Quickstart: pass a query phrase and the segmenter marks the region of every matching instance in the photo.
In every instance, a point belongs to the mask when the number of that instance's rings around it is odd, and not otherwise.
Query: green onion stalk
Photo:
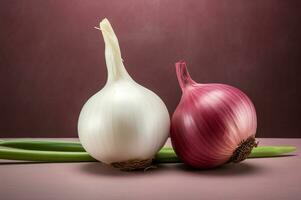
[[[42,140],[17,139],[13,140],[0,140],[0,159],[17,160],[31,161],[50,162],[97,162],[97,160],[92,157],[87,153],[79,142],[73,141]],[[254,158],[275,157],[295,151],[297,147],[291,146],[260,146],[253,149],[248,158]],[[181,162],[172,147],[163,147],[155,156],[153,160],[156,163],[177,163]]]

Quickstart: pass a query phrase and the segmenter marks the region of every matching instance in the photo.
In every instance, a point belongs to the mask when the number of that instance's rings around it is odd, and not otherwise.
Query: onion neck
[[[186,88],[194,84],[196,84],[196,82],[192,80],[187,69],[186,63],[184,61],[180,61],[175,64],[177,77],[178,79],[179,84],[183,92],[184,92]]]
[[[126,78],[132,80],[132,79],[125,69],[121,55],[118,39],[114,32],[114,31],[109,21],[105,18],[100,23],[100,29],[102,33],[105,44],[105,57],[108,74],[107,83],[110,83],[117,80]]]

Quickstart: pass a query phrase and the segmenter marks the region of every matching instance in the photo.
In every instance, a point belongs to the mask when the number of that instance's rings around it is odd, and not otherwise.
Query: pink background
[[[254,0],[250,1],[232,0],[225,1],[211,0],[127,0],[123,1],[109,0],[66,0],[0,0],[0,75],[0,95],[0,137],[77,137],[77,118],[83,104],[92,95],[102,88],[106,80],[106,68],[104,62],[104,44],[99,31],[93,29],[103,17],[107,17],[111,22],[119,38],[123,57],[128,71],[136,81],[157,93],[165,101],[171,114],[180,100],[181,93],[175,75],[174,62],[183,59],[187,61],[191,75],[196,81],[204,83],[215,82],[230,84],[243,90],[253,101],[257,109],[258,117],[258,137],[300,137],[301,127],[300,123],[301,99],[298,91],[300,84],[301,6],[301,2],[297,0]]]

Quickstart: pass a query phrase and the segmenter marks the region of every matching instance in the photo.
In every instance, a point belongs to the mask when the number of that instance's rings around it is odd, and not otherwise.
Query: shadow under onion
[[[100,162],[93,162],[89,163],[85,163],[82,165],[80,165],[80,170],[84,172],[92,175],[109,176],[127,177],[139,175],[140,176],[147,175],[155,173],[159,173],[162,172],[161,167],[159,166],[154,165],[154,166],[150,168],[145,170],[127,171],[121,171],[121,170],[102,163]]]
[[[121,171],[110,166],[100,163],[86,163],[80,166],[80,170],[86,173],[88,173],[94,176],[96,175],[100,176],[123,177],[136,177],[137,175],[142,176],[148,176],[154,174],[169,172],[173,173],[174,172],[187,173],[194,174],[198,174],[202,176],[237,176],[253,174],[261,173],[266,170],[260,165],[257,165],[245,162],[244,163],[232,164],[228,164],[214,168],[210,169],[196,169],[182,163],[159,164],[154,167],[157,167],[144,171],[143,170],[137,171]]]
[[[237,176],[253,174],[257,174],[263,172],[265,169],[260,165],[252,164],[247,162],[243,162],[241,163],[237,163],[235,164],[231,163],[227,164],[217,167],[209,169],[196,169],[184,164],[178,164],[176,167],[184,172],[197,174],[208,176]]]

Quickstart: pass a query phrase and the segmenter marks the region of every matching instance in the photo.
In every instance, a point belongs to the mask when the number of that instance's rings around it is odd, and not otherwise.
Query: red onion
[[[172,144],[177,154],[183,162],[193,167],[200,168],[209,168],[218,166],[228,162],[239,162],[245,159],[251,152],[252,148],[258,146],[255,140],[255,136],[257,125],[257,120],[254,106],[250,99],[240,90],[231,86],[223,84],[199,84],[192,80],[187,70],[186,63],[181,61],[176,64],[176,70],[177,76],[182,92],[182,96],[180,102],[175,111],[172,117],[171,124],[171,138]]]

